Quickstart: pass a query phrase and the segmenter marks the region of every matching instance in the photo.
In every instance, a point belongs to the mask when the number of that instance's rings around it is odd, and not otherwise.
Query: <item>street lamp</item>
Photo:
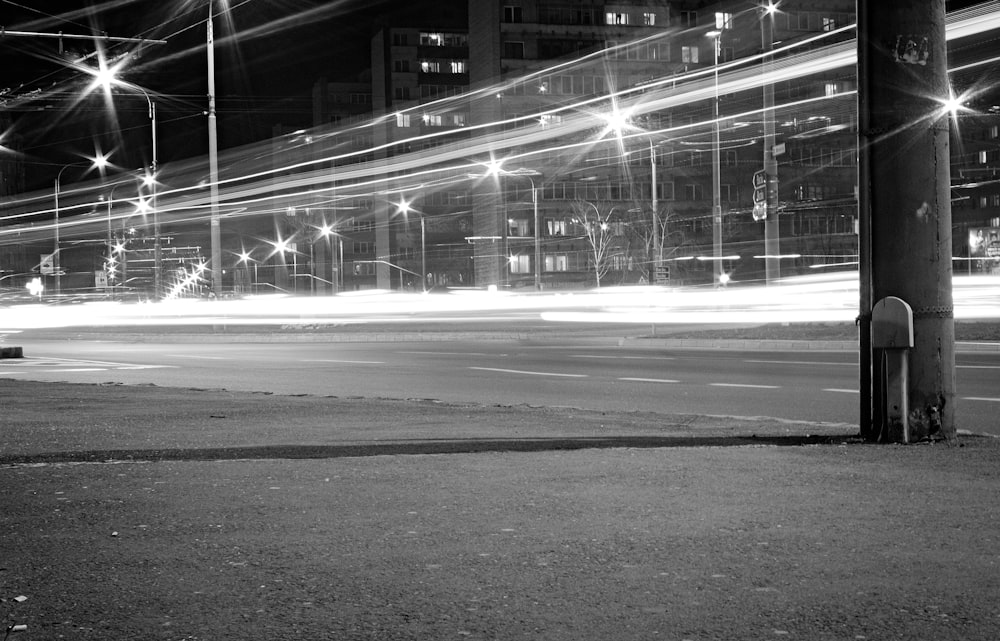
[[[420,217],[421,243],[421,273],[422,289],[423,293],[427,293],[427,278],[426,255],[426,242],[425,219],[422,213]],[[401,199],[397,206],[397,214],[402,214],[408,222],[408,213],[415,211],[410,206],[409,200]]]
[[[508,171],[501,168],[498,162],[491,167],[490,171],[498,175],[513,176],[527,178],[531,186],[533,213],[534,235],[534,287],[536,291],[541,291],[542,287],[541,278],[541,234],[537,185],[534,181],[533,177],[541,176],[540,172],[525,168],[520,168]]]
[[[54,292],[57,297],[61,294],[60,236],[60,206],[59,199],[61,188],[61,177],[64,171],[71,167],[88,165],[84,162],[77,162],[64,165],[57,174],[54,183],[54,243],[52,261],[52,268],[54,276]],[[99,153],[95,158],[91,159],[89,170],[95,168],[102,170],[108,165],[107,157]]]
[[[764,223],[765,251],[765,283],[771,284],[780,278],[780,242],[778,212],[777,173],[777,163],[774,150],[775,140],[774,84],[765,80],[763,84],[764,136],[763,165],[765,180]],[[761,9],[762,14],[760,23],[762,43],[762,49],[765,55],[762,64],[766,75],[770,70],[772,57],[768,54],[773,50],[773,31],[774,17],[777,7],[770,0]]]
[[[162,257],[161,234],[157,203],[156,176],[158,165],[157,136],[157,127],[155,101],[151,98],[148,92],[140,86],[120,79],[115,76],[116,68],[108,68],[102,64],[101,68],[95,73],[95,81],[104,86],[106,92],[110,93],[110,87],[114,85],[121,86],[141,93],[147,101],[148,112],[151,128],[152,155],[149,170],[143,183],[150,191],[150,199],[153,216],[154,258],[154,299],[159,299],[162,294]]]
[[[713,39],[714,59],[713,139],[712,154],[712,217],[713,243],[713,282],[715,286],[720,286],[723,274],[722,265],[722,223],[721,200],[721,180],[719,102],[718,68],[722,30],[723,25],[719,24],[719,14],[717,14],[717,29],[705,34]]]

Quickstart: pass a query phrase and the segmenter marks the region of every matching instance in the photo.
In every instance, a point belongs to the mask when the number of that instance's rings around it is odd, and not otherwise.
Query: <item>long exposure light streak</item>
[[[592,146],[607,143],[592,134],[613,101],[621,112],[633,117],[705,102],[714,96],[713,69],[702,69],[623,89],[601,96],[568,102],[505,123],[512,124],[534,123],[511,131],[494,132],[503,123],[491,122],[463,128],[466,137],[457,141],[453,130],[394,140],[391,144],[443,142],[433,148],[360,163],[358,157],[388,151],[389,144],[339,154],[328,147],[345,132],[356,131],[397,116],[392,113],[370,122],[341,129],[317,129],[288,149],[289,161],[271,164],[275,149],[273,142],[230,151],[219,163],[240,171],[218,180],[223,216],[251,216],[282,210],[277,201],[338,206],[360,196],[371,197],[420,188],[435,189],[468,180],[468,173],[482,173],[482,160],[492,154],[505,155],[507,164],[527,164],[543,155],[560,154],[578,158]],[[852,39],[806,51],[796,50],[821,43],[821,38],[844,37],[853,29],[851,25],[773,50],[769,55],[786,55],[762,75],[757,55],[719,65],[719,93],[738,94],[760,88],[761,82],[780,83],[838,69],[850,69],[856,62],[856,44]],[[198,220],[208,215],[211,200],[207,187],[190,177],[204,174],[203,160],[195,160],[169,168],[177,180],[165,176],[158,209],[164,223]],[[53,232],[46,194],[29,194],[3,202],[0,233],[1,242],[20,242]],[[561,63],[494,86],[404,110],[416,114],[487,99],[519,82],[533,82],[558,72],[600,62],[610,52],[602,51]],[[60,226],[68,232],[81,234],[105,223],[106,218],[89,214],[99,203],[97,195],[106,185],[81,183],[66,191]],[[1000,11],[994,3],[948,15],[948,39],[963,38],[1000,28]],[[708,130],[714,120],[699,121],[623,135],[673,140]],[[783,102],[773,108],[778,112],[800,109],[826,101],[853,102],[854,91],[843,91],[835,95]],[[726,121],[751,119],[763,113],[757,108],[721,116]],[[133,199],[125,211],[117,210],[110,217],[123,221],[135,215]],[[560,116],[558,121],[542,126],[537,122],[545,115]],[[987,60],[961,66],[962,70],[991,63]],[[336,178],[332,180],[327,166],[337,166]],[[577,170],[567,161],[566,172]],[[654,37],[671,37],[675,31]]]

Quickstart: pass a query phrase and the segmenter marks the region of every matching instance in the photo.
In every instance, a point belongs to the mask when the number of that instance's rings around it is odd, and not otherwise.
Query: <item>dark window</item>
[[[518,6],[504,6],[504,22],[509,23],[521,23],[523,20],[522,7]]]
[[[524,59],[524,43],[519,41],[510,41],[504,43],[503,50],[503,58],[520,59]]]

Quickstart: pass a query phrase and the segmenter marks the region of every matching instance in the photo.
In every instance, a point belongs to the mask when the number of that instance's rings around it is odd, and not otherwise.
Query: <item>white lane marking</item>
[[[108,368],[63,368],[65,369],[53,370],[41,370],[42,372],[51,373],[78,372],[86,372],[103,371],[107,371]]]
[[[421,355],[436,355],[459,356],[483,356],[487,357],[491,356],[506,357],[508,354],[497,354],[468,352],[450,352],[428,351],[399,351],[400,354]]]
[[[670,379],[642,378],[638,377],[622,377],[617,380],[626,381],[637,382],[660,383],[678,383],[681,381]]]
[[[1000,365],[956,365],[956,368],[975,369],[1000,369]]]
[[[710,383],[709,386],[726,387],[751,388],[764,389],[780,389],[780,386],[771,385],[751,384],[725,383]]]
[[[329,363],[344,364],[384,364],[384,361],[373,361],[351,360],[323,359],[300,359],[299,362]]]
[[[201,359],[204,360],[231,360],[227,357],[215,356],[200,355],[178,354],[173,354],[172,356],[179,358]]]
[[[826,388],[821,391],[839,393],[845,393],[860,394],[859,390],[838,388]]]
[[[675,360],[675,357],[659,357],[637,356],[625,356],[580,354],[578,355],[567,355],[571,358],[605,359],[614,360]]]
[[[475,370],[527,375],[538,376],[564,377],[579,378],[585,378],[589,375],[581,374],[575,374],[529,371],[508,369],[481,367],[469,367],[469,369]]]
[[[121,366],[114,368],[121,370],[138,370],[147,369],[170,368],[178,368],[178,366],[170,365],[132,365],[128,366]]]
[[[980,401],[991,402],[1000,402],[1000,398],[980,397],[962,397],[962,400]]]
[[[796,361],[774,360],[744,360],[743,362],[749,363],[772,364],[803,365],[840,365],[857,366],[857,363],[845,362],[832,362],[810,361]]]

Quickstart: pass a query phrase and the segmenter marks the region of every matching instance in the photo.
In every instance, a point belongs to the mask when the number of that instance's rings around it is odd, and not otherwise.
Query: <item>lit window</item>
[[[410,114],[397,114],[396,121],[397,127],[411,127],[411,118]]]
[[[420,62],[420,68],[422,72],[427,73],[440,73],[440,63],[436,61],[431,61],[425,60]]]
[[[529,236],[529,227],[527,219],[512,219],[514,218],[508,220],[509,234],[510,236],[521,237]]]
[[[420,35],[420,45],[439,46],[443,46],[444,42],[444,34],[440,33],[430,33],[422,32]]]
[[[699,63],[699,48],[690,46],[682,46],[682,62],[687,63]]]
[[[838,83],[834,82],[826,82],[824,88],[825,96],[833,96],[837,94],[839,88]]]
[[[566,254],[547,254],[544,258],[545,267],[544,271],[549,272],[564,272],[568,271],[568,262]]]
[[[464,61],[452,61],[449,63],[450,73],[457,74],[467,73],[467,63]]]
[[[623,12],[608,12],[606,15],[606,24],[611,25],[629,25],[628,14]]]
[[[651,26],[655,25],[656,21],[656,13],[644,12],[643,15],[643,23],[647,26]]]
[[[549,236],[566,236],[568,227],[566,220],[550,220],[546,220],[548,233]]]
[[[526,255],[516,255],[509,258],[510,269],[511,273],[521,273],[526,274],[531,273],[530,264],[530,256]]]
[[[727,30],[732,29],[733,14],[725,12],[715,12],[715,28],[719,30]]]

